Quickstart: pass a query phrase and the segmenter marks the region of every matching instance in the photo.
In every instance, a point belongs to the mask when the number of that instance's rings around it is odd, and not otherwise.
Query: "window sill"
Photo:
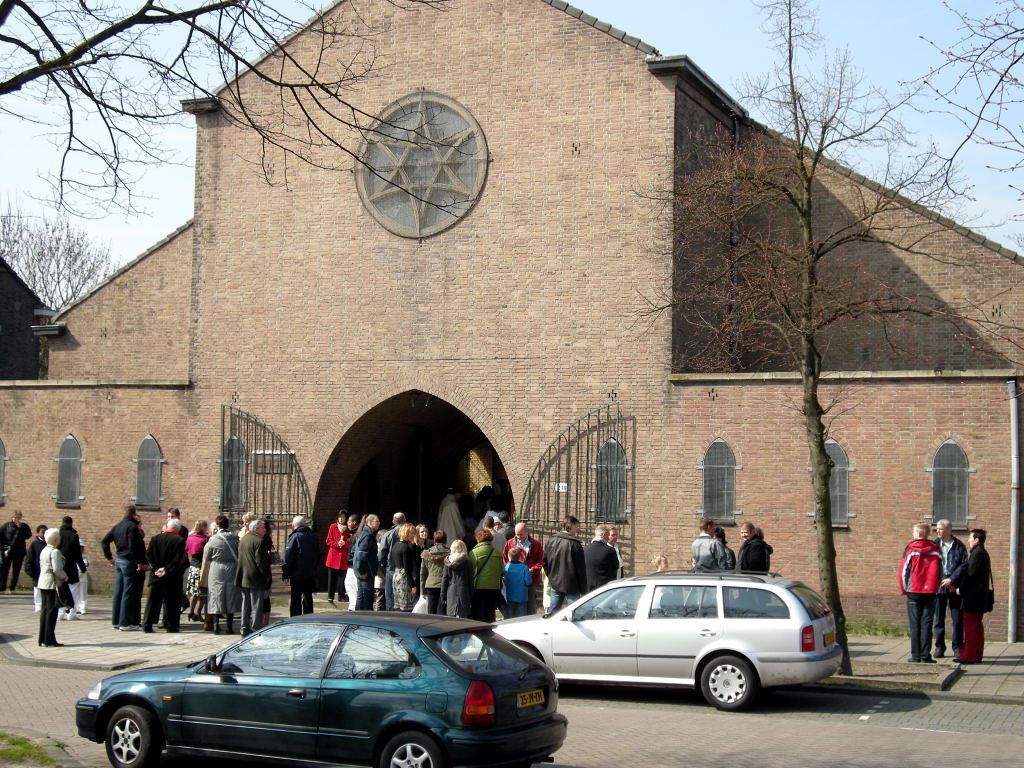
[[[81,502],[56,502],[55,504],[56,508],[61,509],[81,509]]]
[[[136,503],[135,506],[138,511],[161,511],[161,505],[157,504],[156,505],[140,504]]]

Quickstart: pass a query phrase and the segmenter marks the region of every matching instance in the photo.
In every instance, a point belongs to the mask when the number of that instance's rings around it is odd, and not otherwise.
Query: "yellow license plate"
[[[834,643],[835,637],[833,632],[829,632],[824,635],[824,644],[827,649],[830,646]]]
[[[545,696],[543,690],[539,689],[535,689],[527,692],[518,693],[518,708],[526,708],[538,705],[543,705],[545,701]]]

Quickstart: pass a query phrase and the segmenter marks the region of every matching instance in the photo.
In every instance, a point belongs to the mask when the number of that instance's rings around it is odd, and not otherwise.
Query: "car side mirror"
[[[220,671],[220,663],[219,665],[217,654],[211,654],[206,660],[206,671],[210,673],[215,674]]]

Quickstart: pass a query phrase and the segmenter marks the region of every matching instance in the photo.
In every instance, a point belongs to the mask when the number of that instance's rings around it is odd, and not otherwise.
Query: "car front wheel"
[[[701,675],[701,688],[706,701],[719,709],[733,711],[745,709],[751,705],[756,698],[760,687],[757,676],[750,664],[743,659],[733,656],[722,656],[714,659],[705,666]]]
[[[118,709],[108,721],[105,744],[109,761],[116,768],[140,768],[154,764],[160,753],[158,728],[152,714],[146,709],[136,706],[125,706]]]
[[[424,734],[413,731],[408,731],[399,734],[388,741],[381,753],[380,768],[446,768],[447,764],[438,746],[434,740]]]

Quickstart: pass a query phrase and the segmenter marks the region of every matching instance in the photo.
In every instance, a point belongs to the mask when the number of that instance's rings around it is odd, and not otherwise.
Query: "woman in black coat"
[[[984,632],[983,617],[990,609],[988,601],[991,572],[990,558],[985,548],[986,531],[980,528],[971,530],[968,541],[969,557],[966,571],[956,586],[961,599],[961,613],[963,624],[963,642],[961,646],[959,658],[953,661],[965,664],[976,664],[982,661],[984,646]]]
[[[472,595],[475,570],[469,557],[465,543],[457,539],[451,546],[450,554],[446,557],[442,577],[438,610],[439,614],[454,617],[469,618],[471,610]]]
[[[762,531],[751,522],[744,522],[740,528],[740,534],[743,541],[739,553],[737,563],[737,570],[744,572],[766,573],[770,572],[770,557],[774,549],[764,541]]]

